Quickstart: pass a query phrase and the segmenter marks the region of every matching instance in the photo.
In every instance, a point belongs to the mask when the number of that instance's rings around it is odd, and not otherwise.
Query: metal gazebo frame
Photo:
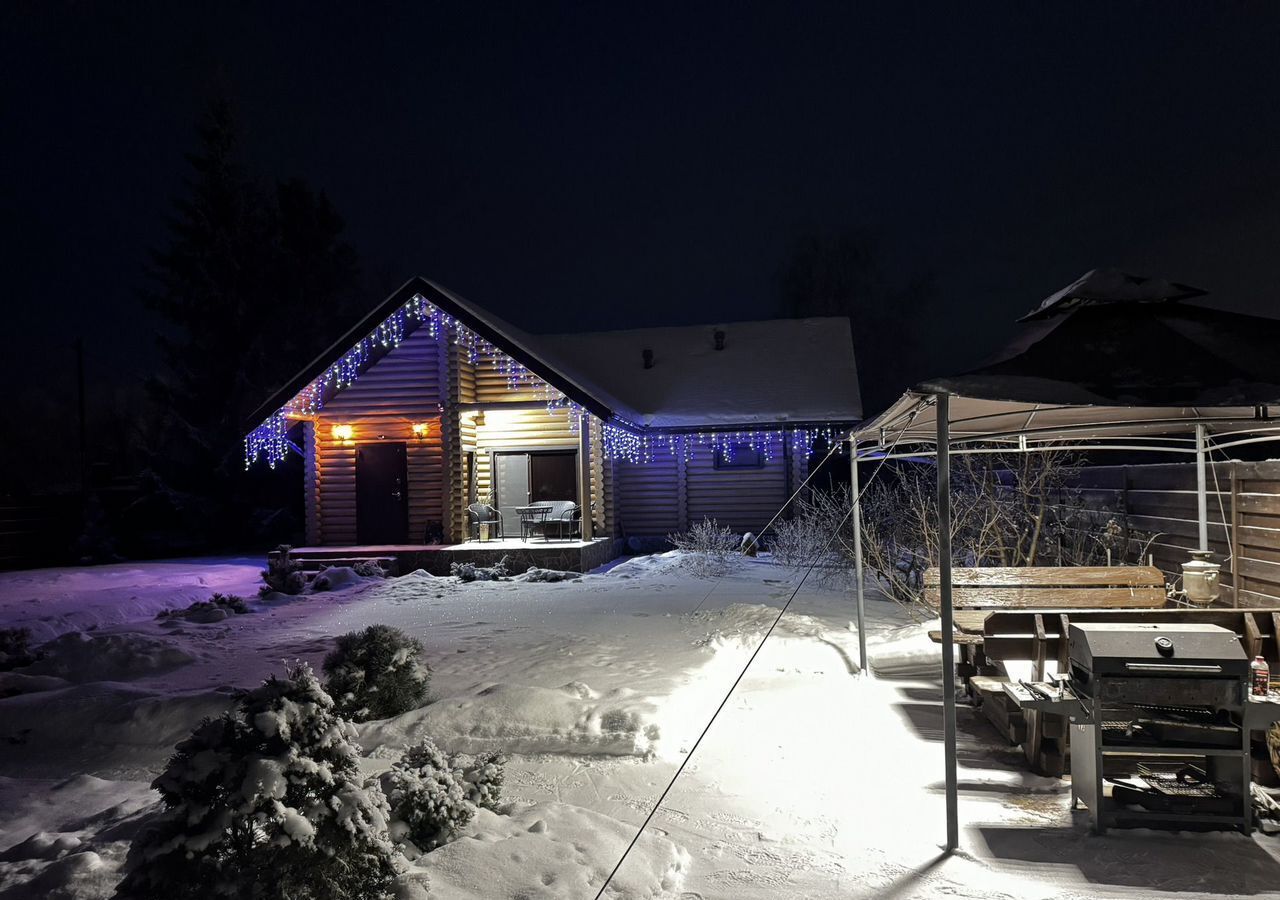
[[[985,399],[925,388],[907,392],[897,403],[850,434],[857,614],[861,661],[866,672],[864,573],[861,551],[861,510],[858,462],[936,456],[939,535],[940,610],[942,634],[953,632],[950,488],[950,459],[952,455],[1040,452],[1061,449],[1081,451],[1150,451],[1194,456],[1197,470],[1198,541],[1200,549],[1208,550],[1207,464],[1210,453],[1255,443],[1280,441],[1280,419],[1271,419],[1268,407],[1136,407],[1047,404]],[[954,644],[944,639],[942,649],[947,852],[959,846]]]

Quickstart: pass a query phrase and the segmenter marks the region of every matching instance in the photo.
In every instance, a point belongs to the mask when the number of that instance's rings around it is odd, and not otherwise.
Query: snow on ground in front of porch
[[[42,642],[69,631],[80,631],[151,618],[164,609],[184,607],[196,600],[205,600],[213,593],[256,595],[264,559],[225,558],[221,559],[173,560],[8,572],[0,572],[0,627],[28,627],[35,641]]]
[[[693,578],[675,553],[636,558],[576,581],[545,584],[459,582],[418,573],[298,599],[250,603],[254,613],[207,624],[154,616],[218,590],[253,594],[258,562],[226,559],[0,574],[0,628],[26,623],[42,641],[59,636],[47,661],[1,678],[0,729],[0,899],[33,896],[96,898],[110,896],[132,834],[156,806],[148,783],[196,721],[230,707],[234,693],[299,658],[318,665],[337,634],[382,622],[421,638],[434,671],[431,705],[359,729],[369,771],[381,770],[404,744],[426,733],[451,750],[502,747],[510,753],[504,796],[515,804],[510,815],[479,814],[462,839],[412,863],[406,897],[590,897],[673,775],[794,586],[794,575],[764,559],[744,561],[718,582]],[[878,677],[859,677],[849,592],[806,585],[675,785],[615,883],[615,896],[683,898],[864,897],[1078,897],[1257,896],[1280,886],[1280,840],[1235,834],[1179,835],[1134,831],[1093,837],[1070,810],[1067,783],[1033,776],[972,710],[959,710],[962,853],[944,860],[940,688],[928,625],[907,624],[893,603],[869,599],[869,639]]]

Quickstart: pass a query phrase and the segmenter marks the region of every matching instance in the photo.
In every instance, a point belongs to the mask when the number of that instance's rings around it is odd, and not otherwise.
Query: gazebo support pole
[[[1199,549],[1207,551],[1209,547],[1208,530],[1207,486],[1206,471],[1207,458],[1206,445],[1206,425],[1197,423],[1195,433],[1196,445],[1197,505],[1198,512],[1199,542]]]
[[[950,853],[958,848],[957,732],[956,724],[955,673],[953,636],[951,526],[949,450],[949,394],[939,392],[935,395],[938,526],[938,536],[941,630],[942,636],[943,714],[947,834],[946,851]]]
[[[857,442],[851,437],[850,446],[852,516],[854,529],[853,540],[857,627],[858,631],[860,675],[868,674],[866,628],[865,630],[865,604],[863,579],[864,575],[862,552],[862,524],[860,498],[860,485],[858,465]]]

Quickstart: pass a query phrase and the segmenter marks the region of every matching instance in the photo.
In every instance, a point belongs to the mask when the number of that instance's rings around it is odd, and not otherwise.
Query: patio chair
[[[550,501],[551,509],[541,524],[545,539],[550,539],[553,533],[558,540],[570,539],[581,534],[581,522],[582,508],[574,501]]]
[[[494,507],[487,504],[477,502],[472,504],[467,508],[471,532],[477,541],[481,540],[481,525],[489,525],[489,537],[494,536],[496,526],[497,536],[502,537],[502,517],[500,511]]]

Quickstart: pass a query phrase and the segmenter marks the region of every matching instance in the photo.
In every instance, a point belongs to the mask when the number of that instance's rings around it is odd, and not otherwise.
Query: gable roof
[[[799,422],[851,422],[861,418],[861,404],[849,319],[836,317],[755,321],[680,327],[664,327],[533,337],[535,349],[635,424],[660,428],[722,427]],[[652,367],[645,368],[644,353],[652,351]],[[723,349],[716,350],[716,333],[723,335]]]
[[[661,428],[724,427],[770,423],[851,422],[862,416],[849,319],[842,318],[779,320],[670,328],[653,328],[553,336],[532,335],[436,283],[417,276],[408,281],[280,389],[254,413],[247,427],[252,429],[273,416],[418,296],[453,318],[598,418]],[[643,368],[642,349],[654,350],[654,368]],[[725,350],[714,350],[714,331],[725,331]]]

